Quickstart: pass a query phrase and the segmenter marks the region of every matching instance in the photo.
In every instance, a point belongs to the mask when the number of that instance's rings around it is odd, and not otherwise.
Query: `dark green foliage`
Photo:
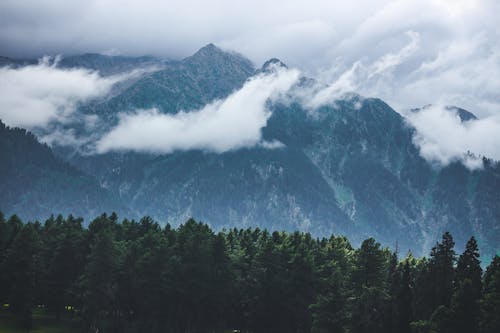
[[[390,257],[390,253],[386,250],[381,249],[379,244],[372,237],[362,243],[361,247],[357,252],[355,258],[355,266],[352,279],[354,287],[354,297],[352,306],[352,331],[361,333],[380,332],[385,332],[386,305],[389,298],[387,287],[387,267]]]
[[[452,306],[455,328],[455,333],[475,333],[479,332],[479,323],[480,311],[479,304],[482,288],[482,270],[480,265],[479,254],[477,243],[473,236],[467,243],[464,253],[459,257],[456,270],[455,286],[455,290],[452,301]]]
[[[390,290],[392,311],[390,312],[391,316],[390,325],[387,331],[397,333],[410,333],[411,331],[410,324],[413,318],[413,295],[412,286],[413,288],[412,275],[411,258],[407,258],[405,261],[399,264],[395,273],[397,278],[393,278],[395,281],[394,285]]]
[[[453,313],[448,307],[443,305],[439,305],[432,314],[430,319],[430,323],[431,333],[454,333],[454,328]]]
[[[344,328],[347,324],[350,317],[346,306],[349,301],[349,296],[352,294],[350,282],[354,266],[351,246],[345,238],[336,238],[332,237],[321,246],[317,258],[317,289],[324,292],[317,293],[315,302],[311,305],[311,309],[313,318],[312,329],[313,332],[344,332]]]
[[[500,332],[500,256],[495,256],[486,271],[484,278],[484,286],[483,295],[481,301],[481,319],[480,324],[481,328],[481,332],[488,333]]]
[[[5,271],[5,280],[7,287],[6,299],[15,314],[19,315],[25,329],[30,330],[32,326],[32,320],[31,318],[32,310],[36,304],[35,296],[39,287],[40,263],[40,256],[41,244],[39,236],[39,232],[34,224],[29,223],[20,229],[13,239],[11,246],[8,249],[1,269]]]
[[[428,305],[430,304],[432,309],[435,309],[441,306],[449,307],[450,305],[453,292],[453,285],[455,272],[454,267],[456,256],[454,249],[455,244],[450,233],[447,232],[443,234],[442,241],[433,248],[430,255],[428,275],[429,273],[430,283],[427,288],[430,288],[430,297]]]
[[[476,241],[472,237],[455,268],[452,236],[446,232],[431,254],[431,258],[418,260],[409,255],[402,261],[372,238],[366,240],[355,250],[344,236],[316,239],[305,233],[268,232],[257,229],[233,229],[216,233],[207,225],[191,219],[174,230],[169,224],[163,227],[147,216],[138,222],[128,220],[118,221],[117,214],[101,215],[83,229],[81,219],[59,216],[50,218],[43,223],[23,223],[15,215],[7,220],[0,214],[1,247],[1,300],[26,328],[30,330],[32,309],[39,306],[59,320],[77,318],[83,332],[149,333],[174,332],[180,333],[240,331],[253,333],[390,332],[398,333],[497,332],[499,327],[500,261],[496,256],[486,273],[483,288]],[[449,288],[452,276],[450,305],[437,303],[437,288]],[[419,296],[426,289],[431,291]]]
[[[119,255],[117,247],[115,243],[112,230],[106,229],[97,235],[91,244],[91,250],[83,276],[82,287],[84,291],[82,312],[85,319],[89,326],[89,331],[96,331],[101,327],[109,327],[111,331],[116,331],[117,314],[117,300],[116,296],[117,284],[117,272],[119,265]]]

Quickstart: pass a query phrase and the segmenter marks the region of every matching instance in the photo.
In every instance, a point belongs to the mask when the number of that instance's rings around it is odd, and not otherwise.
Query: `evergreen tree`
[[[0,210],[0,304],[5,304],[7,301],[7,287],[6,289],[7,281],[6,272],[7,268],[3,266],[6,255],[7,249],[7,243],[6,239],[7,227],[5,222],[3,213]]]
[[[84,253],[82,250],[83,246],[84,236],[81,219],[75,219],[71,215],[65,220],[61,217],[57,218],[52,225],[50,218],[46,223],[43,229],[44,237],[44,266],[45,270],[43,275],[45,288],[44,295],[45,305],[59,317],[64,310],[66,306],[75,306],[79,305],[80,301],[77,296],[75,288],[77,279],[82,273],[84,265]]]
[[[160,225],[147,216],[138,222],[125,220],[119,224],[116,214],[98,216],[85,230],[80,219],[58,216],[49,218],[42,227],[38,222],[23,225],[15,215],[7,221],[0,215],[1,277],[1,300],[11,304],[13,312],[20,318],[27,329],[31,327],[31,310],[40,303],[57,316],[67,304],[75,307],[74,315],[82,319],[86,326],[83,331],[107,333],[122,332],[132,333],[149,332],[199,333],[238,330],[246,332],[301,333],[317,332],[384,333],[453,333],[498,332],[500,327],[500,258],[496,257],[487,269],[482,289],[480,261],[475,238],[470,239],[454,270],[453,238],[447,232],[433,250],[430,259],[415,260],[410,254],[403,262],[373,239],[365,240],[359,249],[354,250],[345,238],[313,239],[310,234],[262,231],[258,229],[234,229],[216,234],[206,225],[191,219],[177,229]]]
[[[459,258],[456,270],[455,289],[452,302],[452,310],[454,315],[455,333],[477,333],[479,330],[479,318],[480,314],[479,301],[481,297],[482,285],[482,270],[480,264],[479,253],[476,240],[473,236],[467,243],[465,251]]]
[[[24,226],[20,230],[13,241],[12,245],[8,252],[4,267],[8,267],[7,277],[10,293],[9,298],[13,311],[21,320],[25,329],[30,330],[32,327],[32,311],[35,305],[35,295],[38,287],[39,273],[39,253],[41,245],[38,233],[34,224],[29,223]]]
[[[454,333],[453,314],[449,307],[443,305],[439,305],[435,310],[430,318],[430,323],[431,333]]]
[[[384,321],[386,305],[389,298],[386,285],[387,263],[390,253],[381,249],[379,244],[372,238],[366,240],[362,243],[361,248],[357,251],[355,269],[353,274],[354,292],[354,303],[352,309],[352,322],[351,320],[352,331],[356,333],[375,333],[384,331]]]
[[[411,270],[408,258],[403,265],[403,270],[400,284],[399,288],[397,292],[397,313],[396,328],[395,332],[400,333],[411,333],[410,324],[413,318],[412,311],[412,287]]]
[[[385,311],[385,322],[386,332],[391,333],[398,333],[397,328],[397,324],[399,312],[398,305],[399,290],[401,287],[401,273],[399,268],[398,270],[398,257],[397,252],[393,252],[390,257],[388,265],[388,285],[389,301],[387,307]]]
[[[414,289],[413,306],[415,319],[418,321],[427,321],[435,309],[432,307],[434,291],[430,284],[434,283],[430,273],[430,264],[428,259],[425,257],[418,260],[417,259],[414,270]]]
[[[117,248],[114,240],[112,231],[108,229],[105,229],[96,234],[91,246],[91,251],[87,263],[83,277],[83,287],[84,293],[83,314],[88,327],[91,332],[104,331],[111,331],[116,328],[116,308],[117,272],[119,256]]]
[[[455,270],[454,269],[454,264],[456,260],[456,255],[454,249],[455,244],[452,236],[449,232],[445,232],[442,237],[442,241],[433,248],[430,255],[429,268],[431,294],[431,298],[428,303],[431,309],[435,309],[442,305],[448,307],[450,307],[451,300],[453,292],[453,286]]]
[[[486,333],[496,333],[500,332],[500,256],[496,255],[493,259],[486,271],[484,278],[484,284],[483,295],[480,303],[481,305],[481,317],[480,322],[481,332]]]
[[[349,316],[347,305],[350,294],[350,286],[349,282],[352,275],[352,256],[353,250],[347,239],[339,237],[339,238],[332,237],[323,246],[318,254],[318,264],[317,273],[318,277],[316,297],[315,303],[311,305],[312,317],[313,315],[312,330],[315,333],[324,333],[328,332],[335,333],[340,333],[344,332]]]

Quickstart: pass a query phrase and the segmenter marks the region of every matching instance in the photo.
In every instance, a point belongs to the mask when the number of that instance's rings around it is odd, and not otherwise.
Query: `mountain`
[[[64,68],[84,68],[97,71],[104,76],[123,73],[129,71],[139,68],[158,66],[159,67],[169,63],[166,61],[150,56],[135,57],[115,56],[104,55],[92,53],[86,53],[88,54],[64,57],[58,63],[59,67]]]
[[[444,106],[444,110],[454,114],[462,121],[460,122],[465,122],[473,120],[477,120],[478,118],[472,113],[471,112],[459,107],[453,106],[447,105],[449,106]],[[416,108],[409,110],[412,112],[418,113],[422,110],[425,110],[433,106],[429,104],[421,108]]]
[[[18,59],[1,56],[0,57],[0,67],[8,66],[14,68],[22,67],[23,66],[36,64],[38,61],[35,59]]]
[[[318,237],[333,233],[347,235],[356,245],[364,238],[373,236],[388,246],[398,247],[403,254],[410,249],[417,255],[426,253],[446,229],[452,232],[460,248],[472,234],[478,239],[483,254],[488,257],[500,250],[500,164],[483,158],[483,169],[471,171],[457,161],[445,167],[435,167],[422,158],[412,141],[415,131],[402,116],[381,100],[352,94],[312,112],[293,99],[268,105],[272,114],[262,132],[264,140],[283,142],[283,147],[269,149],[259,146],[231,151],[219,154],[195,150],[164,155],[127,152],[89,155],[54,146],[52,150],[79,172],[95,178],[103,192],[113,196],[112,203],[126,202],[128,216],[150,215],[162,222],[178,224],[192,216],[217,228],[256,226],[276,229],[309,231]],[[177,61],[163,62],[161,68],[148,72],[116,89],[108,97],[83,105],[77,112],[98,115],[101,122],[96,131],[106,131],[117,123],[119,112],[156,107],[160,112],[169,114],[197,109],[240,88],[252,75],[272,70],[272,66],[287,66],[274,58],[257,69],[241,55],[223,51],[210,43],[190,57]],[[476,119],[472,113],[456,107],[449,107],[464,121]],[[44,205],[56,212],[66,209],[63,203],[50,202]],[[305,89],[314,81],[304,78],[295,89]],[[82,205],[81,211],[96,211],[95,204]],[[123,215],[125,210],[118,206],[117,212]],[[99,200],[105,211],[111,210]]]
[[[464,122],[472,120],[477,120],[478,118],[472,113],[464,109],[454,106],[446,106],[445,109],[449,111],[454,113],[459,117],[462,122]]]
[[[366,236],[375,235],[391,246],[396,242],[403,251],[422,249],[428,250],[444,230],[452,231],[458,244],[464,244],[471,233],[481,239],[484,251],[490,254],[498,250],[500,235],[500,207],[497,199],[500,194],[500,164],[484,159],[484,169],[470,171],[458,161],[440,169],[431,165],[422,158],[412,141],[414,131],[401,116],[381,100],[356,96],[338,102],[335,107],[322,107],[313,118],[298,105],[287,105],[277,106],[264,131],[264,137],[269,140],[276,139],[288,146],[300,147],[308,157],[317,167],[325,180],[335,192],[337,203],[356,226],[356,232]]]
[[[255,71],[253,64],[247,59],[238,54],[223,51],[212,44],[208,44],[193,55],[180,61],[171,61],[165,64],[163,68],[152,72],[146,73],[129,85],[124,85],[122,89],[116,92],[109,98],[92,103],[81,109],[83,113],[100,115],[105,129],[117,123],[117,111],[125,112],[137,109],[145,109],[156,108],[165,113],[176,113],[182,110],[187,111],[194,110],[202,107],[213,100],[222,98],[241,87],[244,83]]]
[[[27,219],[41,219],[49,217],[53,213],[71,214],[84,217],[88,219],[107,211],[119,210],[125,212],[126,208],[114,199],[117,198],[101,187],[94,177],[86,175],[72,166],[55,156],[47,145],[39,143],[33,134],[23,129],[8,127],[0,121],[0,188],[0,210],[5,214],[18,214]]]

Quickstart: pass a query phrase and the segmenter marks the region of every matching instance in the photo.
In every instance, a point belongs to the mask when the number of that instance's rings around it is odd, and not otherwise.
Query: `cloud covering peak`
[[[299,72],[293,69],[275,68],[275,70],[255,76],[248,80],[241,89],[233,93],[223,100],[217,100],[198,110],[187,112],[180,112],[174,115],[160,113],[157,109],[145,110],[140,110],[132,114],[122,114],[118,125],[98,141],[96,145],[96,151],[100,153],[115,150],[130,150],[152,152],[167,153],[177,150],[201,149],[217,152],[223,152],[234,149],[256,145],[261,142],[261,130],[266,124],[271,113],[265,108],[268,101],[277,99],[282,94],[289,90],[299,77]],[[280,145],[275,143],[261,143],[265,147],[274,147]]]
[[[500,137],[500,117],[496,116],[492,116],[481,119],[474,119],[467,121],[463,121],[458,113],[450,111],[450,108],[438,105],[434,105],[422,109],[417,112],[410,111],[406,113],[406,118],[410,125],[416,129],[413,139],[414,144],[419,148],[421,156],[429,161],[445,166],[452,162],[459,161],[463,162],[469,169],[477,169],[483,167],[482,156],[492,158],[496,160],[500,160],[500,151],[499,147]]]
[[[30,0],[22,1],[6,0],[0,2],[0,44],[5,56],[36,57],[46,54],[78,54],[89,52],[129,55],[150,54],[163,57],[181,59],[193,53],[202,45],[212,42],[224,48],[236,51],[247,56],[256,64],[275,56],[281,59],[291,67],[298,68],[309,76],[324,76],[325,82],[334,82],[338,73],[344,73],[360,64],[373,64],[374,74],[378,71],[385,73],[385,80],[373,80],[359,87],[358,93],[367,96],[380,97],[398,109],[415,107],[438,102],[449,105],[458,105],[473,110],[482,116],[497,112],[500,108],[499,86],[500,76],[498,15],[500,2],[493,0],[370,0],[338,1],[322,0],[300,1],[279,0],[271,2],[262,0],[246,1],[217,0],[209,3],[198,0],[183,0],[159,1],[77,0],[66,3],[49,0]],[[408,36],[415,42],[408,44]],[[393,69],[387,72],[386,65]]]

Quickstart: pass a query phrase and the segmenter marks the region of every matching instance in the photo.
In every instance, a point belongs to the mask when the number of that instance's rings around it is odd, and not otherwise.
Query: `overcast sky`
[[[203,45],[212,42],[222,47],[240,52],[259,65],[268,58],[276,57],[308,74],[316,76],[323,75],[326,82],[356,64],[368,68],[388,54],[396,54],[413,42],[397,66],[377,77],[356,85],[358,92],[385,98],[395,109],[414,107],[430,103],[457,104],[482,115],[496,111],[499,105],[500,77],[499,24],[500,1],[491,0],[359,0],[355,1],[311,0],[240,1],[228,0],[204,1],[186,0],[143,0],[139,1],[117,0],[76,0],[68,1],[46,0],[1,0],[0,5],[0,53],[7,56],[24,57],[36,57],[48,54],[73,54],[87,52],[128,55],[141,55],[148,54],[171,58],[180,58],[190,55]]]
[[[448,118],[447,114],[424,112],[420,118],[408,118],[423,133],[428,133],[417,142],[431,159],[440,151],[434,147],[444,140],[431,134],[446,126],[461,140],[451,140],[445,151],[462,150],[465,141],[474,142],[473,149],[500,159],[500,149],[488,133],[500,133],[500,0],[360,0],[352,1],[318,0],[298,1],[294,0],[252,1],[218,0],[214,1],[176,0],[75,0],[69,1],[47,0],[1,0],[0,5],[0,55],[15,57],[40,57],[44,55],[70,55],[88,52],[137,56],[146,54],[177,59],[189,56],[202,46],[212,42],[223,48],[240,52],[259,66],[267,59],[276,57],[305,74],[319,79],[327,87],[306,100],[305,104],[313,108],[329,102],[346,92],[355,91],[365,96],[382,98],[400,113],[405,114],[405,109],[420,107],[427,104],[460,106],[473,112],[482,119],[481,125],[466,126]],[[62,72],[55,67],[42,64],[25,70],[5,69],[0,73],[0,105],[4,111],[0,115],[7,123],[31,126],[62,118],[74,111],[73,103],[106,93],[113,82],[92,72],[80,70]],[[155,119],[168,125],[172,121],[150,110],[134,118],[122,118],[122,125],[130,125],[132,120],[148,121]],[[223,110],[227,103],[220,101],[201,110],[194,119]],[[38,118],[29,114],[21,114],[16,110],[27,110],[26,105],[43,106]],[[255,104],[256,119],[264,119],[260,102]],[[114,137],[110,135],[106,141],[101,141],[101,149],[108,149]],[[81,82],[89,86],[87,90],[71,90],[72,86],[79,87]],[[74,85],[62,83],[59,77],[67,77]],[[52,78],[53,84],[44,84]]]

